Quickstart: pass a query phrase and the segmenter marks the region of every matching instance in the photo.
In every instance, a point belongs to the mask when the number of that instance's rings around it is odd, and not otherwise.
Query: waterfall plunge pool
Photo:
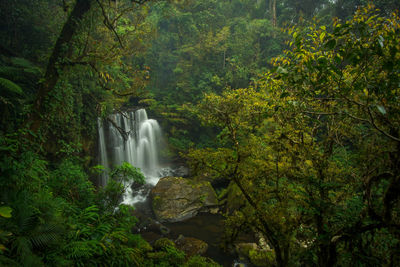
[[[146,179],[145,184],[141,186],[132,188],[132,184],[127,185],[127,189],[123,197],[123,203],[134,206],[139,214],[145,218],[150,218],[154,222],[154,216],[152,212],[148,197],[151,188],[156,185],[160,178],[167,176],[182,176],[177,174],[177,169],[182,168],[161,167],[159,157],[160,146],[162,145],[162,138],[161,129],[155,119],[148,119],[147,113],[143,108],[135,111],[119,113],[110,115],[107,120],[98,119],[99,157],[98,162],[107,169],[120,164],[127,162],[141,170]],[[223,236],[224,227],[222,215],[216,214],[201,213],[196,216],[185,221],[165,224],[169,231],[167,237],[174,240],[181,234],[187,237],[193,237],[205,241],[209,246],[205,256],[209,257],[224,266],[235,266],[235,255],[232,255],[222,250],[219,245]],[[152,231],[144,226],[140,233],[150,243],[163,236],[158,233]],[[108,175],[106,171],[101,175],[99,184],[104,187],[107,183]]]

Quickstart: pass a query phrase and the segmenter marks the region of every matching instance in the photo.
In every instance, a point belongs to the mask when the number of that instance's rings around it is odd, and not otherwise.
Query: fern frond
[[[97,245],[95,240],[89,240],[87,241],[78,241],[72,242],[65,247],[65,249],[67,253],[66,257],[70,259],[87,259],[95,255],[98,250]],[[99,246],[100,252],[103,249]]]
[[[15,261],[12,259],[0,254],[0,266],[19,266],[19,264]]]
[[[21,258],[22,266],[33,266],[38,267],[43,266],[43,267],[45,266],[41,259],[42,258],[37,255],[32,253],[32,254],[25,255],[25,257]]]
[[[15,67],[9,66],[0,66],[0,76],[7,79],[14,81],[21,80],[19,79],[23,78],[23,74],[21,70]]]
[[[31,242],[32,246],[32,247],[39,248],[44,248],[56,242],[59,238],[60,227],[56,224],[46,224],[42,225],[35,231],[29,236],[29,241]]]
[[[31,254],[32,254],[32,247],[27,237],[23,236],[18,236],[12,244],[11,249],[12,247],[12,250],[16,251],[17,255],[18,255],[22,258],[24,258]]]
[[[136,248],[132,248],[126,247],[123,251],[124,255],[126,255],[130,261],[136,265],[137,266],[141,266],[141,263],[143,260],[142,254],[140,250]]]
[[[14,57],[10,59],[12,65],[16,66],[20,68],[29,69],[38,69],[33,63],[28,60],[24,58],[16,57]]]
[[[125,231],[115,231],[110,234],[110,238],[115,239],[113,240],[118,240],[124,243],[128,242],[128,239],[126,235]]]
[[[99,220],[99,209],[95,204],[84,209],[81,213],[79,217],[85,222],[88,222],[93,223]]]
[[[97,233],[102,236],[106,235],[108,233],[112,230],[112,226],[110,224],[106,223],[101,223],[96,229],[96,233]]]
[[[1,91],[6,91],[4,92],[19,94],[19,95],[23,95],[23,91],[21,87],[13,82],[7,79],[3,78],[0,77],[0,85]]]
[[[20,214],[19,223],[19,229],[21,233],[21,234],[30,232],[34,230],[38,225],[39,224],[39,220],[38,216],[34,214],[27,213],[25,214]]]

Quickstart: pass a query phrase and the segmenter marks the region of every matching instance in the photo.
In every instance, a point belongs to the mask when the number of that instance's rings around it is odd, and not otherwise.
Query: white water
[[[104,129],[102,121],[99,117],[98,120],[98,125],[99,141],[100,159],[100,164],[104,166],[106,169],[108,166],[108,160],[106,154],[106,150],[104,133]],[[101,186],[105,186],[107,181],[107,172],[105,169],[105,171],[101,173],[101,177],[100,182]],[[106,156],[101,156],[104,155]]]
[[[154,186],[162,176],[161,168],[159,162],[159,151],[161,140],[161,130],[156,120],[152,119],[148,119],[145,109],[140,109],[135,112],[128,112],[113,114],[108,118],[115,123],[103,122],[99,118],[98,122],[100,163],[107,169],[113,166],[122,164],[123,162],[127,162],[140,169],[146,178],[146,184]],[[131,184],[124,185],[127,189],[124,195],[123,203],[132,205],[132,204],[146,200],[148,192],[145,188],[141,188],[134,196],[131,188]],[[108,174],[103,172],[101,178],[101,186],[107,185]],[[125,140],[120,131],[125,132]]]

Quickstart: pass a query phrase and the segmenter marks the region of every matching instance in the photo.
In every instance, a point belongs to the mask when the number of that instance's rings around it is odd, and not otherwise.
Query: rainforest
[[[23,0],[0,0],[0,266],[173,266],[178,267],[243,266],[400,266],[400,2],[395,0]]]

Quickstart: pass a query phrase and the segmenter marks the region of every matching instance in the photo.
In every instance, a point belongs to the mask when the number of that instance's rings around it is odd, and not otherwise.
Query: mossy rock
[[[150,195],[152,202],[152,207],[157,220],[163,222],[178,222],[195,216],[199,212],[203,210],[207,210],[208,207],[214,207],[218,205],[218,200],[214,190],[209,182],[199,182],[179,177],[167,177],[160,179],[156,186],[151,191]]]
[[[195,238],[189,237],[185,237],[181,235],[180,235],[176,241],[175,241],[177,248],[181,250],[189,257],[196,255],[200,255],[204,254],[207,250],[209,245],[205,242],[201,240]]]
[[[153,210],[154,209],[159,209],[162,205],[162,201],[160,196],[155,196],[152,201]]]
[[[153,250],[153,248],[147,241],[142,238],[140,238],[138,242],[137,240],[137,245],[140,249],[141,251],[145,252],[149,252]]]
[[[166,258],[168,253],[164,251],[158,251],[156,252],[150,252],[146,254],[147,258],[156,260],[160,260]]]
[[[156,240],[153,246],[157,250],[161,250],[167,247],[175,247],[175,243],[171,240],[167,238],[161,238],[157,240]]]

